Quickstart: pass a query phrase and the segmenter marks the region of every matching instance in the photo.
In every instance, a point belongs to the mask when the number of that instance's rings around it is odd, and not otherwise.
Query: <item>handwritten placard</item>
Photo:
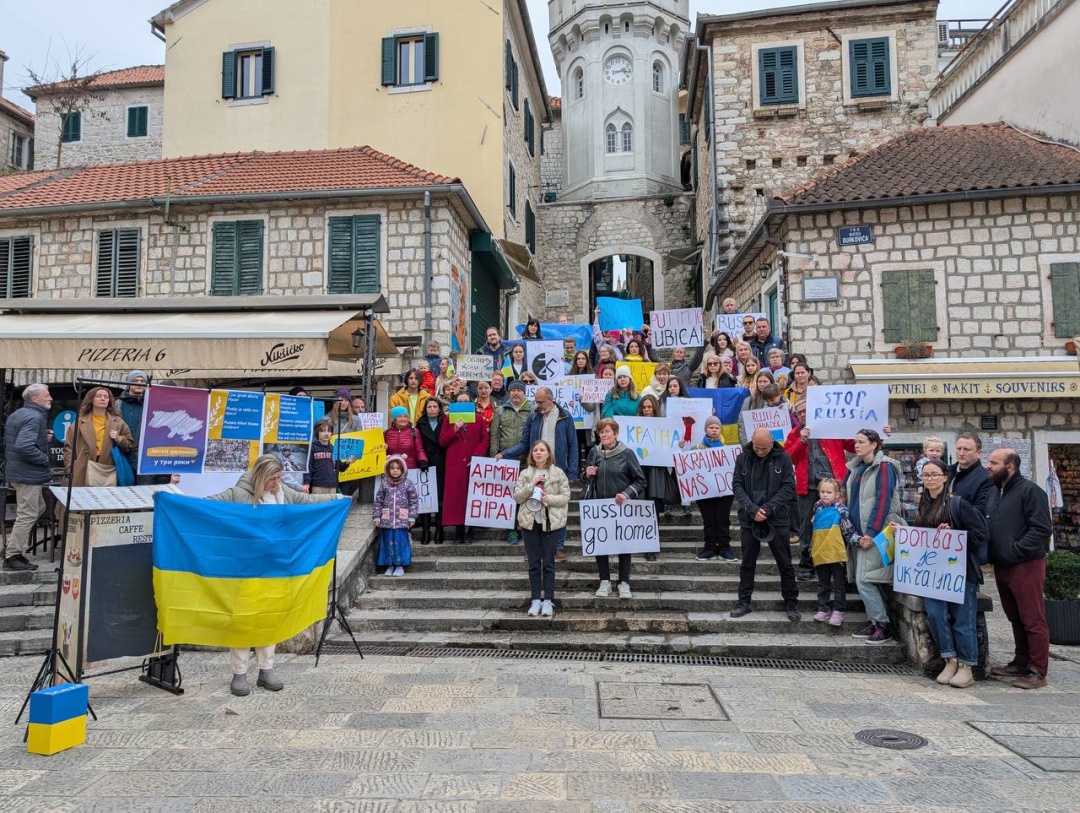
[[[893,587],[895,591],[955,603],[963,603],[965,598],[967,573],[967,532],[959,530],[897,526],[895,533],[895,546],[896,560],[893,573]]]
[[[507,459],[497,461],[493,458],[473,457],[469,465],[469,486],[466,505],[465,524],[469,526],[508,529],[513,528],[516,518],[516,506],[513,496],[513,490],[519,477],[520,462]]]
[[[860,429],[873,429],[881,434],[888,423],[888,401],[889,389],[887,384],[867,384],[863,385],[825,385],[810,387],[807,391],[807,424],[813,437],[820,439],[852,439]]]
[[[493,357],[481,354],[479,355],[458,355],[455,367],[456,376],[468,381],[491,381],[493,373]]]
[[[602,331],[609,331],[626,329],[635,330],[640,330],[644,323],[644,319],[641,299],[625,299],[613,297],[597,297],[597,305],[600,309],[599,318],[599,325]]]
[[[755,322],[759,318],[767,318],[766,313],[753,313],[745,314],[741,313],[729,314],[721,313],[716,315],[715,320],[715,328],[720,331],[726,333],[733,341],[741,338],[746,332],[743,322],[749,318],[753,318]]]
[[[682,501],[686,503],[726,496],[733,494],[732,481],[735,464],[742,451],[742,447],[735,445],[681,451],[674,454],[674,468]]]
[[[383,431],[376,429],[331,435],[331,444],[335,449],[335,459],[345,460],[353,456],[357,460],[349,466],[347,470],[339,474],[339,481],[346,482],[381,475],[385,469],[386,449]],[[340,442],[340,451],[336,448]]]
[[[382,413],[358,413],[357,416],[360,420],[361,428],[365,430],[370,429],[381,429],[385,430],[386,426],[386,416]]]
[[[582,402],[590,404],[594,404],[603,403],[607,394],[611,391],[615,383],[614,379],[593,378],[589,380],[583,380],[580,385],[581,397]]]
[[[714,406],[711,400],[699,398],[672,397],[667,399],[665,403],[666,417],[680,420],[683,425],[683,434],[682,438],[686,443],[685,448],[699,444],[704,440],[705,434],[704,424],[706,419],[713,415]]]
[[[634,362],[622,360],[618,364],[618,366],[625,366],[629,369],[638,394],[644,389],[650,385],[657,363],[653,362]]]
[[[675,418],[620,417],[616,419],[620,429],[619,440],[637,455],[639,464],[643,466],[669,467],[673,465],[673,454],[679,451],[683,436],[684,426],[682,420]]]
[[[620,506],[612,499],[580,500],[582,552],[586,556],[600,556],[624,553],[659,553],[659,537],[655,505],[651,500],[627,500]]]
[[[661,349],[678,347],[691,348],[700,347],[704,342],[703,317],[701,308],[691,308],[654,311],[650,312],[650,326],[652,330],[652,346],[656,349]]]
[[[437,487],[436,467],[430,467],[426,472],[416,468],[409,469],[406,476],[415,486],[418,494],[419,504],[418,514],[434,514],[439,512],[439,503]],[[376,479],[376,491],[381,488],[385,479],[384,475],[379,475]]]
[[[742,413],[743,423],[747,439],[751,439],[755,431],[760,428],[767,429],[775,441],[783,443],[791,429],[791,414],[786,405],[776,407],[768,407],[760,409],[750,409]]]

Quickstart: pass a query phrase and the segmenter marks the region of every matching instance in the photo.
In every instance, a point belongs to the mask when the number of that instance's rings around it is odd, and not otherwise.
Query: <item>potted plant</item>
[[[931,345],[924,342],[916,342],[906,341],[895,347],[895,354],[898,359],[906,359],[911,360],[927,358],[932,356],[933,349]]]
[[[1044,599],[1050,642],[1054,644],[1073,645],[1080,644],[1080,556],[1067,550],[1056,550],[1049,553],[1046,558],[1046,575],[1044,587]]]

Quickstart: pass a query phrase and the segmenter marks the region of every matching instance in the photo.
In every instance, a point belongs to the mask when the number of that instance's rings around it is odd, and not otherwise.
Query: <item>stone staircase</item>
[[[36,654],[44,653],[50,645],[57,585],[59,561],[49,564],[47,556],[37,556],[32,559],[39,567],[38,571],[26,572],[0,571],[0,656]]]
[[[523,546],[508,545],[505,532],[477,529],[470,544],[413,545],[413,564],[405,577],[387,577],[377,568],[347,619],[361,645],[407,647],[469,647],[618,652],[675,653],[869,663],[898,663],[906,657],[901,645],[870,646],[850,634],[867,622],[861,599],[855,592],[848,593],[848,612],[842,629],[812,620],[816,605],[816,581],[799,583],[802,620],[792,624],[784,614],[777,565],[767,548],[759,555],[753,613],[738,620],[727,615],[736,601],[739,561],[695,560],[704,535],[698,512],[661,519],[661,550],[657,562],[646,562],[643,555],[635,555],[631,575],[633,599],[597,598],[593,595],[598,583],[594,558],[581,556],[579,519],[576,502],[571,504],[566,559],[556,565],[556,610],[553,620],[526,617],[530,594]],[[740,556],[736,518],[732,515],[733,549]]]

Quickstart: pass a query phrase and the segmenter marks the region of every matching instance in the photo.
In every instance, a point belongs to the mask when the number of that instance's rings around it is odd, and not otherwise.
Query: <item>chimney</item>
[[[4,85],[3,81],[4,73],[4,66],[9,57],[2,51],[0,51],[0,96],[4,95],[3,94],[3,89]]]

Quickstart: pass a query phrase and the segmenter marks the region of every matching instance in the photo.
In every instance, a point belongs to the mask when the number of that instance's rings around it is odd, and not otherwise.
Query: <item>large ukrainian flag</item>
[[[166,643],[232,647],[266,646],[284,641],[326,616],[329,586],[338,541],[351,501],[339,500],[308,505],[254,505],[209,501],[158,491],[154,499],[153,580],[159,628]]]
[[[722,422],[722,438],[725,445],[740,445],[739,430],[742,404],[749,395],[749,390],[741,387],[719,389],[706,388],[688,388],[687,392],[690,398],[700,398],[712,400],[714,407],[714,415]]]

